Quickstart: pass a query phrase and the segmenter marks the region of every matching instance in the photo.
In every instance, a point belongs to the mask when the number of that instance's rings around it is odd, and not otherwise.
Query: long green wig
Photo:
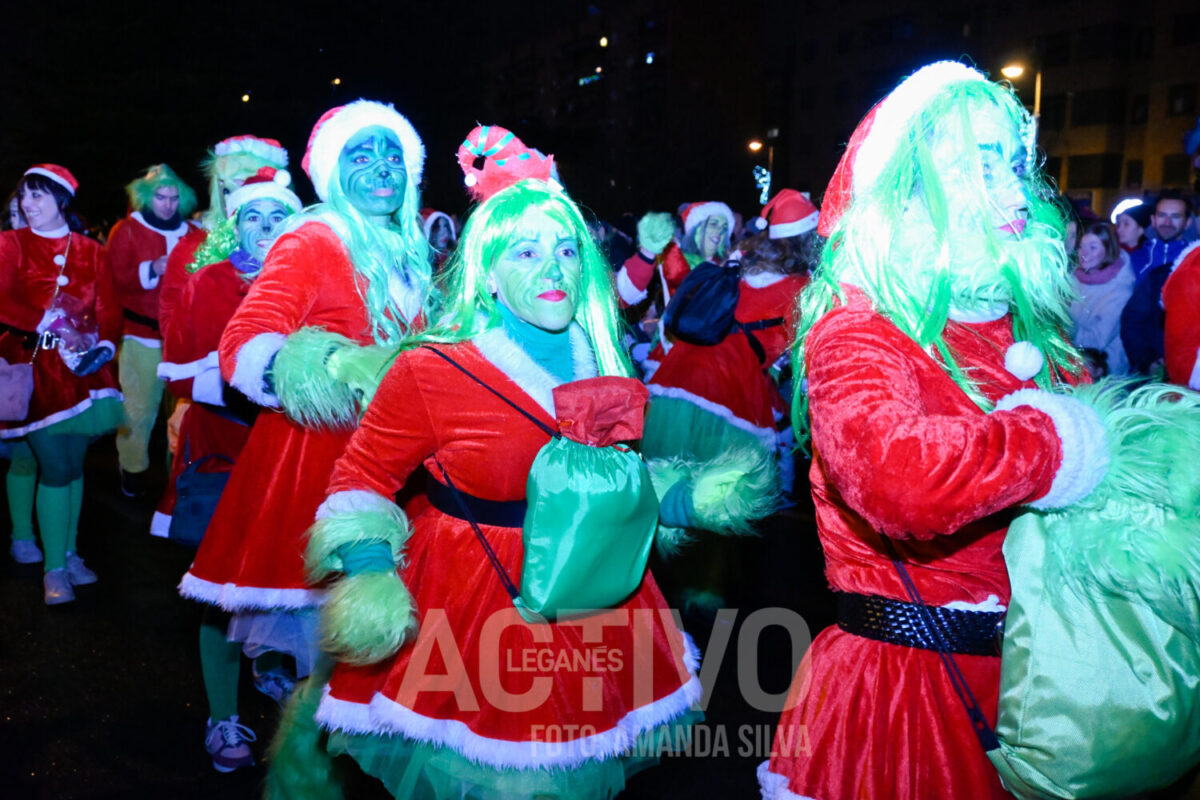
[[[197,197],[195,191],[178,177],[166,163],[155,165],[149,168],[144,175],[130,182],[125,188],[132,208],[136,211],[140,211],[149,206],[155,191],[165,186],[174,186],[179,192],[178,214],[185,219],[197,208]]]
[[[1038,162],[1025,148],[1034,122],[1010,88],[980,79],[951,83],[913,114],[906,130],[875,132],[899,137],[897,146],[871,187],[856,193],[825,245],[811,284],[799,297],[793,359],[797,374],[806,374],[805,339],[817,321],[845,299],[843,284],[854,284],[868,296],[875,310],[939,359],[945,371],[981,409],[992,408],[947,346],[943,334],[952,309],[977,312],[1002,307],[1012,313],[1014,340],[1031,342],[1046,356],[1035,382],[1046,389],[1083,370],[1078,353],[1063,335],[1071,326],[1068,309],[1073,292],[1063,238],[1064,220]],[[1000,236],[994,224],[997,210],[987,187],[981,148],[981,135],[999,132],[1004,157],[1012,162],[1026,199],[1028,215],[1025,230],[1014,240]],[[809,429],[807,398],[799,380],[793,402],[793,423],[802,446],[807,444]]]
[[[202,222],[205,228],[211,230],[221,224],[226,218],[225,197],[239,186],[241,182],[264,166],[279,167],[278,163],[247,152],[239,152],[217,157],[214,149],[210,149],[199,165],[209,180],[209,205],[202,217]]]
[[[419,190],[407,173],[404,201],[386,227],[373,223],[352,205],[341,188],[339,165],[335,164],[330,177],[328,201],[310,207],[289,221],[287,230],[294,230],[309,221],[320,221],[334,229],[348,249],[356,271],[366,279],[366,287],[359,290],[371,320],[373,337],[378,344],[397,343],[406,335],[408,328],[405,318],[389,290],[389,281],[393,275],[406,274],[412,281],[427,315],[431,309],[431,253],[419,213],[421,203]]]
[[[575,202],[560,189],[540,180],[526,179],[498,192],[478,205],[466,222],[458,248],[451,257],[439,286],[445,303],[444,313],[435,325],[405,342],[405,349],[427,342],[453,343],[462,341],[502,324],[497,300],[488,291],[487,283],[492,267],[518,233],[521,218],[529,209],[538,209],[569,230],[578,243],[581,262],[581,295],[575,318],[591,341],[600,375],[632,376],[632,367],[620,343],[620,331],[611,269],[588,230],[584,217]]]

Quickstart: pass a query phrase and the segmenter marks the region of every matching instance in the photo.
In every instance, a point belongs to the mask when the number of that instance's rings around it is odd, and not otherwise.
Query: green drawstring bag
[[[544,446],[534,460],[527,483],[527,510],[523,526],[524,555],[519,598],[527,609],[549,619],[566,612],[611,608],[632,594],[641,584],[657,525],[659,501],[653,489],[649,473],[639,453],[620,443],[640,439],[648,391],[636,378],[600,377],[565,384],[552,390],[560,435]]]
[[[1012,588],[1002,651],[1000,696],[996,731],[1000,747],[988,753],[1006,787],[1019,798],[1122,798],[1170,785],[1200,760],[1200,395],[1161,385],[1137,390],[1118,408],[1104,413],[1113,458],[1107,476],[1097,491],[1076,506],[1054,513],[1025,513],[1010,526],[1003,549]]]
[[[492,550],[471,508],[480,508],[479,501],[458,491],[444,467],[437,465],[459,509],[454,513],[469,522],[491,564],[522,617],[531,622],[545,622],[566,613],[581,613],[615,607],[637,590],[642,581],[657,527],[659,504],[648,470],[640,455],[622,443],[641,439],[649,390],[636,378],[598,377],[564,384],[553,389],[557,429],[551,428],[439,350],[424,346],[518,411],[551,438],[534,459],[527,482],[526,507],[523,522],[523,560],[519,590]]]

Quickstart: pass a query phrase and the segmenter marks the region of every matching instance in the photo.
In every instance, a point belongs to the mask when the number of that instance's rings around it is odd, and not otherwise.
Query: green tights
[[[83,463],[91,437],[75,434],[56,434],[42,430],[29,433],[27,440],[36,459],[40,474],[37,480],[36,497],[36,513],[44,550],[45,571],[65,567],[67,552],[75,552],[83,490]]]

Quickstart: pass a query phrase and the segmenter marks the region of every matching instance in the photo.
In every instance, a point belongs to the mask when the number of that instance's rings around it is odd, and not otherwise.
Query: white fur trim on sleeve
[[[150,260],[139,262],[139,279],[143,288],[147,290],[152,290],[157,287],[161,276],[155,274],[152,267],[154,261]]]
[[[1064,508],[1088,496],[1099,484],[1106,473],[1109,461],[1105,429],[1099,414],[1091,407],[1071,397],[1035,389],[1021,389],[1002,398],[996,405],[995,412],[1010,411],[1021,406],[1033,407],[1051,418],[1061,443],[1062,459],[1049,491],[1042,497],[1028,504],[1032,508],[1043,510]]]
[[[235,358],[235,368],[230,384],[254,402],[260,405],[271,408],[279,408],[279,402],[276,396],[267,392],[264,385],[265,372],[273,357],[282,347],[286,339],[284,334],[276,332],[266,332],[255,336],[242,345]]]
[[[116,347],[111,341],[107,340],[102,340],[97,343],[96,347],[107,348],[111,353],[115,355],[116,351]]]
[[[616,280],[616,285],[619,296],[627,305],[635,305],[645,299],[648,293],[646,290],[638,289],[629,277],[626,269],[623,265],[617,273]]]
[[[1194,390],[1200,391],[1200,348],[1198,348],[1196,360],[1194,364],[1193,369],[1188,382],[1188,387]]]
[[[223,381],[218,367],[214,366],[200,371],[194,378],[192,390],[192,400],[218,406],[224,406],[223,395]]]
[[[319,520],[340,514],[377,511],[384,512],[393,510],[397,507],[394,502],[373,491],[365,490],[347,490],[333,493],[327,497],[316,512],[315,518]]]
[[[182,364],[164,361],[159,364],[156,371],[158,378],[168,381],[184,380],[195,377],[206,369],[219,367],[219,356],[217,351],[211,351],[202,358]]]

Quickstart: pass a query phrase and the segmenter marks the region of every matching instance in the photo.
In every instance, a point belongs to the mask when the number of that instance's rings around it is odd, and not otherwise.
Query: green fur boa
[[[272,371],[275,392],[284,411],[292,419],[305,427],[344,430],[353,429],[395,355],[395,348],[382,345],[362,346],[344,336],[314,327],[307,327],[290,334],[274,360]]]

